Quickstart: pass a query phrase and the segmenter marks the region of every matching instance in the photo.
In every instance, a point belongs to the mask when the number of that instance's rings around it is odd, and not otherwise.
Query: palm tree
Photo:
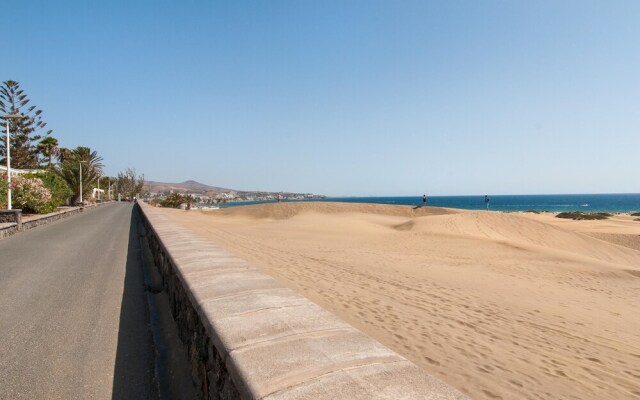
[[[47,136],[40,141],[37,146],[38,152],[46,157],[47,165],[48,168],[51,168],[52,164],[52,158],[58,155],[59,149],[58,144],[58,140],[51,136]]]
[[[98,156],[96,151],[91,151],[90,148],[81,146],[70,151],[61,162],[55,171],[67,184],[74,191],[72,202],[74,204],[79,200],[80,196],[80,165],[82,162],[82,175],[83,197],[89,194],[91,190],[91,185],[96,182],[102,174],[102,157]]]
[[[61,147],[59,147],[56,156],[58,160],[59,163],[61,163],[66,159],[73,157],[73,150],[67,148]]]

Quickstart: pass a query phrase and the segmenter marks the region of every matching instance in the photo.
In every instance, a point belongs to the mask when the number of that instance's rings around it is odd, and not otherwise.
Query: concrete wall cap
[[[225,347],[230,351],[255,344],[287,336],[298,335],[304,333],[328,330],[347,329],[351,326],[337,319],[327,311],[314,304],[304,303],[298,305],[280,308],[267,308],[255,311],[251,314],[251,318],[246,318],[246,315],[235,315],[224,318],[219,318],[212,322],[213,326]]]

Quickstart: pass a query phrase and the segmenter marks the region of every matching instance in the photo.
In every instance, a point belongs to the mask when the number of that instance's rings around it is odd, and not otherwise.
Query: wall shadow
[[[157,385],[155,381],[154,362],[155,352],[152,334],[149,323],[149,312],[144,279],[143,262],[138,227],[140,219],[136,206],[132,207],[128,238],[128,248],[124,284],[119,323],[118,340],[113,379],[112,399],[116,400],[131,399],[158,399]]]

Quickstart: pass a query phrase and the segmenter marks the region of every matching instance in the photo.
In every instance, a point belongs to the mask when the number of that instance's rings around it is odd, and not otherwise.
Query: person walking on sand
[[[424,194],[422,199],[423,205],[424,208],[427,204],[427,198],[426,194]]]
[[[485,202],[485,206],[487,211],[489,210],[489,206],[490,198],[489,200],[488,195],[485,195],[484,202]]]

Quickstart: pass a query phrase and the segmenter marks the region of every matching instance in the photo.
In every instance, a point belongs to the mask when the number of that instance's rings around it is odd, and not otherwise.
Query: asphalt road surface
[[[154,373],[154,348],[144,284],[140,244],[138,237],[136,219],[132,217],[132,203],[114,203],[51,224],[20,233],[0,241],[0,399],[153,399],[158,397]]]

